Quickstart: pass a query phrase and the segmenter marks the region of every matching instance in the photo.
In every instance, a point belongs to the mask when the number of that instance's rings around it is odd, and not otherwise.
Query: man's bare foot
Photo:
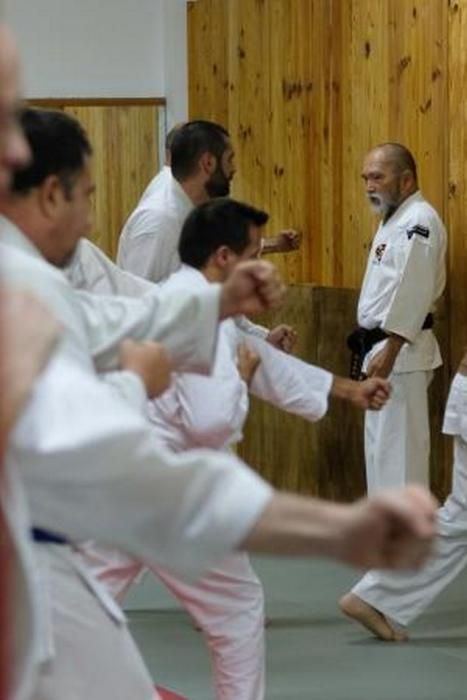
[[[383,614],[375,608],[366,603],[353,593],[348,593],[341,598],[339,602],[340,609],[345,615],[361,624],[373,633],[378,638],[385,641],[405,641],[408,635],[403,631],[396,628],[391,625]]]

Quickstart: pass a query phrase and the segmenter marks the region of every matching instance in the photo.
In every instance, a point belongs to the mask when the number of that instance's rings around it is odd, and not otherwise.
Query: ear
[[[201,155],[199,162],[199,166],[202,171],[206,176],[210,176],[216,169],[217,165],[217,159],[213,154],[207,151]]]
[[[41,211],[48,218],[54,218],[60,209],[65,197],[62,184],[56,175],[50,175],[43,182],[38,191],[38,200]]]
[[[414,178],[413,173],[409,170],[405,170],[401,175],[402,184],[405,189],[409,189],[413,186],[414,182]]]
[[[213,260],[217,267],[223,269],[229,264],[230,258],[232,252],[228,246],[222,245],[214,252],[213,256]]]

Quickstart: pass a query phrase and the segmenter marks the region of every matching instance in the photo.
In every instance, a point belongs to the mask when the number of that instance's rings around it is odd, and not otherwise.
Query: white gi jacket
[[[151,197],[166,186],[167,182],[171,179],[172,175],[171,168],[169,165],[164,165],[159,172],[155,175],[146,188],[143,193],[138,204],[138,206],[141,202],[149,197]]]
[[[261,362],[254,376],[250,391],[257,397],[269,402],[277,407],[311,421],[319,420],[327,411],[329,394],[331,389],[333,378],[332,374],[318,367],[311,365],[278,350],[265,341],[235,319],[235,324],[239,338],[236,342],[245,342],[260,355]],[[100,294],[115,293],[138,297],[153,291],[154,285],[140,278],[123,271],[118,267],[90,241],[83,239],[80,243],[71,265],[66,272],[68,279],[75,288],[88,290]],[[172,275],[169,280],[158,287],[166,293],[177,294],[186,293],[186,289],[206,290],[209,286],[203,275],[195,269],[188,266],[183,266],[180,270]],[[251,327],[256,328],[255,324],[248,322]]]
[[[158,282],[166,278],[173,272],[179,268],[181,263],[178,252],[179,238],[183,224],[193,207],[193,203],[175,178],[170,173],[170,177],[164,176],[151,196],[143,197],[125,224],[119,239],[117,262],[119,266],[126,270],[153,282]]]
[[[248,410],[247,385],[241,380],[237,367],[238,346],[244,342],[259,353],[262,360],[253,377],[249,388],[254,395],[279,407],[313,421],[319,420],[326,412],[329,391],[332,383],[332,375],[324,370],[314,367],[272,348],[264,341],[241,331],[233,321],[229,319],[221,324],[215,361],[211,375],[207,377],[189,373],[178,373],[174,376],[172,386],[160,397],[150,403],[149,414],[165,444],[175,451],[203,445],[216,449],[225,449],[242,438],[242,429]],[[176,292],[183,289],[202,290],[210,284],[201,272],[185,264],[162,285],[164,289]]]
[[[188,215],[195,206],[173,175],[169,166],[165,166],[158,175],[152,180],[135,209],[127,221],[120,235],[117,258],[117,263],[122,269],[153,282],[160,282],[168,278],[170,274],[180,268],[181,262],[178,252],[178,246],[183,225]],[[243,315],[235,321],[245,332],[266,339],[269,330],[248,320]]]
[[[237,545],[257,520],[271,496],[272,489],[235,457],[202,451],[174,457],[158,447],[144,418],[116,396],[94,374],[91,351],[103,367],[114,363],[119,340],[133,331],[139,337],[157,337],[160,317],[167,346],[171,344],[187,369],[209,366],[213,351],[219,289],[209,289],[202,296],[188,295],[183,302],[166,295],[150,295],[141,300],[98,297],[75,292],[60,271],[47,264],[30,242],[14,227],[3,224],[0,236],[0,249],[8,282],[31,290],[47,303],[64,325],[64,338],[37,385],[31,401],[12,435],[7,462],[22,475],[29,500],[33,525],[63,534],[74,540],[94,539],[129,552],[141,559],[164,565],[185,575],[200,573]],[[185,342],[187,347],[181,355],[175,348]]]
[[[15,700],[25,700],[29,697],[35,676],[35,666],[39,651],[40,640],[39,627],[39,601],[34,583],[35,561],[30,539],[30,524],[24,491],[19,474],[6,465],[2,477],[2,485],[0,491],[0,502],[12,544],[8,584],[12,586],[9,590],[11,596],[9,609],[13,613],[9,619],[10,630],[12,634],[12,645],[11,649],[12,665],[10,669],[11,697]]]
[[[242,339],[234,321],[228,318],[220,325],[217,349],[211,375],[206,377],[190,373],[175,373],[170,388],[159,397],[149,403],[149,414],[151,422],[155,425],[157,434],[166,446],[177,452],[197,447],[209,447],[213,449],[224,450],[242,438],[242,428],[248,412],[248,388],[238,372],[237,363],[238,346]],[[174,293],[181,289],[203,290],[210,284],[200,271],[184,265],[162,285]]]
[[[426,314],[435,310],[436,303],[442,294],[445,286],[445,260],[447,240],[445,228],[436,211],[418,191],[406,199],[386,223],[381,222],[374,239],[369,257],[358,306],[358,324],[367,329],[380,327],[386,331],[400,335],[408,340],[401,349],[395,363],[394,373],[433,369],[442,364],[439,348],[432,330],[421,330]],[[368,354],[365,364],[381,349],[386,341],[381,341]]]

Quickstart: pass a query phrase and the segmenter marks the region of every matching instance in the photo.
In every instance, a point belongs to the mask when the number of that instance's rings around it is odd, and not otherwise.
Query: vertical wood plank
[[[93,166],[96,185],[96,192],[93,203],[94,213],[94,222],[92,238],[111,258],[115,257],[120,232],[126,219],[136,204],[144,188],[159,167],[158,156],[158,110],[156,106],[137,105],[133,106],[65,106],[65,111],[78,119],[87,132],[94,150]]]

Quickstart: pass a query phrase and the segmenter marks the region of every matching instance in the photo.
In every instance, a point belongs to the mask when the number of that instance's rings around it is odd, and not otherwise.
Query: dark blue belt
[[[64,545],[69,543],[67,539],[50,531],[39,528],[32,528],[31,533],[32,537],[35,542],[44,543],[59,544]]]

